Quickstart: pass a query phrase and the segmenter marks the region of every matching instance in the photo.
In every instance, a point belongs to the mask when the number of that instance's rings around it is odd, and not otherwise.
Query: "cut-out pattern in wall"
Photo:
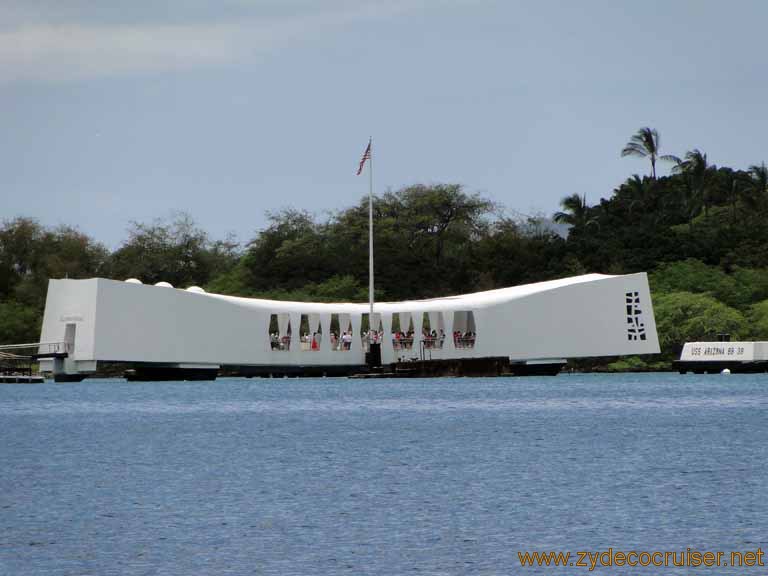
[[[273,351],[286,351],[290,350],[292,329],[289,314],[285,313],[270,315],[269,332],[270,349]]]
[[[453,325],[453,338],[455,348],[474,348],[477,335],[477,330],[473,311],[468,310],[466,311],[455,311]]]
[[[398,350],[410,350],[413,348],[414,336],[414,326],[411,312],[395,312],[392,317],[392,339],[393,349]]]
[[[433,312],[423,312],[422,329],[422,342],[425,349],[442,349],[445,341],[445,325],[442,312],[435,311]]]
[[[323,332],[319,314],[313,313],[302,314],[300,318],[300,330],[301,350],[306,351],[319,352],[323,336]]]
[[[646,332],[640,303],[639,292],[627,292],[625,300],[627,319],[627,332],[628,340],[633,341],[642,340],[646,340]]]
[[[370,323],[369,313],[363,313],[361,317],[361,328],[360,335],[363,349],[365,352],[369,351],[369,342],[382,343],[383,335],[383,325],[381,313],[374,313],[374,319],[372,327]]]
[[[351,350],[352,340],[353,339],[351,318],[349,314],[331,314],[330,335],[329,333],[331,348],[334,351],[347,351]]]

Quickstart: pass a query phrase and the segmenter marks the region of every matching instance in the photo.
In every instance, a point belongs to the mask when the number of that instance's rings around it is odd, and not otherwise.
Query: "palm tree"
[[[702,181],[709,167],[706,154],[697,149],[686,152],[683,159],[671,155],[667,157],[676,164],[672,169],[672,173],[683,174],[695,177],[697,180]]]
[[[739,188],[739,183],[737,178],[733,177],[732,176],[730,190],[728,194],[728,198],[731,208],[731,225],[733,225],[736,219],[736,206],[737,200],[741,192]]]
[[[636,174],[627,180],[623,186],[628,192],[630,197],[628,209],[630,216],[636,208],[647,209],[649,204],[650,188],[649,183],[643,178]]]
[[[748,168],[749,180],[749,186],[744,190],[746,199],[752,208],[758,211],[762,211],[768,198],[768,168],[764,162],[759,165],[753,165]]]
[[[587,204],[585,195],[572,194],[572,195],[565,197],[561,200],[560,204],[564,211],[556,212],[553,216],[553,221],[557,223],[568,224],[576,228],[583,227],[590,225],[598,225],[597,219],[592,214],[592,210]]]
[[[681,174],[685,176],[686,195],[685,202],[690,224],[692,224],[695,208],[694,202],[700,201],[704,205],[705,215],[708,214],[709,196],[708,198],[707,189],[709,177],[709,167],[706,154],[695,148],[694,150],[688,151],[683,159],[671,156],[665,157],[665,159],[673,160],[676,164],[672,169],[673,173]]]
[[[660,138],[657,130],[647,127],[643,127],[634,134],[621,152],[621,157],[632,156],[646,158],[650,159],[652,169],[651,174],[653,179],[656,180],[656,162],[659,157]]]

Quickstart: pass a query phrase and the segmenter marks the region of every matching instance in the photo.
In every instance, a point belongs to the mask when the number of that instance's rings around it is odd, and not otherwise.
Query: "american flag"
[[[371,140],[369,140],[367,147],[360,161],[358,169],[356,175],[360,175],[362,172],[366,161],[371,158]]]

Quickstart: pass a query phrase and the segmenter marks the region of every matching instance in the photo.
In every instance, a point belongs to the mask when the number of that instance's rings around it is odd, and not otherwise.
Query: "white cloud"
[[[167,70],[232,65],[246,58],[265,54],[292,43],[303,41],[354,21],[390,17],[421,5],[420,1],[402,1],[383,4],[362,2],[351,8],[347,2],[336,5],[335,10],[316,11],[299,11],[291,16],[256,18],[244,21],[169,25],[148,24],[136,25],[89,24],[23,24],[16,28],[0,30],[0,81],[14,81],[27,79],[46,80],[68,80],[86,77],[149,73]]]
[[[72,26],[36,26],[0,33],[0,79],[11,80],[23,78],[62,79],[90,76],[142,72],[216,64],[231,61],[237,54],[236,38],[239,31],[227,26],[206,27],[194,26],[94,27]]]

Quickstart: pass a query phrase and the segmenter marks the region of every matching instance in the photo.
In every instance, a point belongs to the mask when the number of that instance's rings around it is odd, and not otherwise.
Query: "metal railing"
[[[444,346],[445,336],[422,336],[422,346],[426,349],[442,349]]]
[[[420,347],[427,350],[437,350],[445,348],[445,336],[441,337],[423,336],[420,341]],[[398,338],[392,337],[392,345],[394,350],[413,350],[414,337]],[[291,350],[291,339],[288,335],[276,340],[272,340],[270,346],[271,350],[279,352]],[[455,349],[475,348],[476,336],[470,337],[457,337],[453,339]],[[316,343],[302,339],[299,342],[299,351],[316,352],[320,350],[321,338],[316,339]],[[331,344],[331,351],[349,351],[351,347],[351,341],[345,342],[339,339]],[[363,352],[369,352],[369,339],[366,334],[362,339],[362,346]],[[68,345],[63,343],[50,343],[54,344]]]
[[[427,350],[440,350],[445,348],[446,336],[441,337],[423,336],[420,341],[420,348]],[[393,350],[413,350],[414,338],[393,338],[392,339]],[[475,348],[476,336],[465,338],[454,338],[454,349],[460,349]],[[364,352],[368,352],[368,338],[363,338],[362,343]]]
[[[290,351],[291,344],[291,340],[290,336],[284,336],[277,339],[271,340],[271,350],[280,352],[285,351]]]
[[[45,354],[68,354],[73,352],[73,343],[61,341],[62,342],[44,342],[0,345],[0,353],[11,354],[19,356],[29,356]]]
[[[409,350],[413,348],[413,343],[414,339],[406,337],[407,338],[399,338],[393,337],[392,340],[393,350],[400,350],[404,349]]]
[[[332,346],[332,351],[345,352],[351,351],[352,345],[352,339],[345,340],[340,338]]]
[[[322,339],[318,337],[314,342],[302,338],[299,342],[299,350],[305,352],[316,352],[320,351]],[[271,340],[270,345],[270,349],[277,352],[290,351],[291,347],[291,341],[290,337],[284,337],[277,340]],[[352,340],[345,341],[338,339],[335,340],[331,339],[331,351],[342,352],[351,351]]]

